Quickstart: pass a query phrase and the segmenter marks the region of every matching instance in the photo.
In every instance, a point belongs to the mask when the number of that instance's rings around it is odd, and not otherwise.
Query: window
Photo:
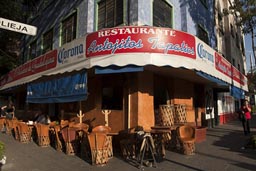
[[[36,51],[37,46],[36,45],[36,41],[35,41],[30,44],[29,57],[31,59],[35,58],[37,56]]]
[[[101,0],[98,4],[98,30],[102,29],[103,28],[108,28],[117,26],[123,24],[123,4],[123,0]]]
[[[198,38],[205,42],[207,45],[209,43],[208,36],[208,34],[206,30],[199,25],[198,26],[198,31],[197,35],[198,33]]]
[[[154,0],[153,5],[153,26],[162,27],[167,27],[172,28],[172,7],[164,0]]]
[[[77,20],[76,22],[77,18],[77,14],[76,12],[70,16],[62,22],[62,45],[66,43],[70,42],[74,39],[76,38],[76,28]]]
[[[53,31],[52,29],[50,30],[43,35],[43,54],[51,50],[52,50],[53,42]]]
[[[115,87],[104,87],[102,90],[102,109],[121,110],[122,110],[123,106],[123,90],[122,86],[117,86]]]

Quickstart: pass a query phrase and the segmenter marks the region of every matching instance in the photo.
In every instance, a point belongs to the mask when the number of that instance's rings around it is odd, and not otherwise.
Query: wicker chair
[[[5,118],[0,118],[0,131],[3,132],[3,129],[4,131],[6,121]]]
[[[92,133],[104,133],[106,134],[111,132],[111,128],[108,126],[100,125],[98,126],[97,126],[92,129]],[[112,136],[107,136],[106,142],[108,149],[107,147],[108,151],[108,157],[111,158],[113,157],[113,153],[112,140]]]
[[[184,154],[189,155],[190,155],[194,154],[195,150],[195,128],[189,125],[183,125],[185,126],[181,126],[177,128],[177,134],[181,144],[182,149]]]
[[[92,166],[93,165],[103,165],[107,163],[109,159],[108,155],[108,151],[107,136],[105,133],[92,133],[88,135],[88,139],[90,147],[91,153]]]
[[[31,140],[31,132],[27,124],[26,124],[22,122],[18,122],[17,125],[18,132],[16,133],[20,136],[18,136],[18,140],[22,143],[29,143]],[[16,129],[15,127],[14,129]]]
[[[66,150],[65,148],[66,154],[70,155],[74,155],[78,153],[78,144],[79,146],[77,134],[77,129],[73,127],[66,127],[62,129],[61,130],[61,134],[65,144]]]
[[[92,129],[92,132],[97,133],[109,133],[111,130],[111,128],[107,126],[101,125],[97,126]]]
[[[38,123],[36,124],[35,124],[37,135],[37,139],[38,137],[37,141],[39,146],[43,147],[47,147],[50,146],[49,128],[49,125],[46,125]]]
[[[61,128],[60,125],[54,125],[53,127],[54,137],[55,149],[58,151],[63,151],[63,148],[62,143],[60,137],[60,132]]]

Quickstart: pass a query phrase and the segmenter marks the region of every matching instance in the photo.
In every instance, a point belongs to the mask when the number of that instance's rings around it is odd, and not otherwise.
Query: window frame
[[[53,28],[49,30],[43,34],[43,54],[47,52],[52,50],[53,48],[53,34],[54,36]],[[49,36],[50,38],[47,37]]]
[[[106,28],[116,27],[117,26],[124,25],[125,21],[125,7],[124,7],[126,0],[100,0],[98,1],[96,6],[97,6],[96,10],[97,16],[97,21],[95,22],[97,30],[103,29]],[[109,11],[111,10],[107,10],[107,5],[111,4],[112,3],[114,4],[113,11],[112,15],[113,15],[112,19],[113,23],[108,25],[109,24],[107,24],[110,19],[111,22],[111,16],[109,19],[108,16],[112,14]],[[102,8],[105,8],[103,9],[103,13],[102,15],[104,19],[101,21],[100,22],[101,18],[100,11],[101,6],[100,5],[102,2],[103,4]],[[122,6],[122,10],[118,10],[117,8],[117,4],[118,5]],[[120,4],[116,3],[119,2]],[[109,7],[110,8],[113,6]],[[102,24],[99,23],[101,22]]]
[[[153,5],[152,14],[152,25],[156,27],[164,27],[173,28],[173,6],[165,0],[155,0],[151,3],[153,4],[152,7]],[[153,3],[157,2],[157,4],[160,4],[160,2],[165,4],[161,4],[163,5],[161,6],[159,5],[158,7],[163,7],[165,5],[165,6],[169,6],[170,8],[170,23],[168,24],[159,25],[157,24],[155,18],[156,20],[156,16],[154,12],[155,10],[156,8],[155,4]],[[161,21],[159,18],[160,22],[158,20],[158,23],[163,22],[166,23],[166,17],[164,16],[165,17],[163,21]],[[155,11],[159,11],[160,10],[157,10]],[[168,10],[167,8],[166,11]],[[161,11],[162,11],[161,9],[160,12]]]
[[[78,21],[77,22],[78,17],[77,14],[78,14],[76,9],[73,13],[72,11],[72,13],[62,20],[61,25],[61,35],[60,33],[61,39],[61,45],[63,45],[70,42],[75,39],[76,39],[77,35],[77,31],[78,25],[77,27]],[[68,31],[71,29],[67,29],[70,27],[68,27],[70,20],[72,20],[71,23],[72,24],[71,33]],[[65,40],[64,38],[65,36]]]
[[[201,40],[207,44],[209,44],[209,35],[207,31],[202,25],[198,24],[197,31],[197,37]],[[200,31],[202,31],[207,34],[207,43],[204,38],[203,40],[200,35]]]

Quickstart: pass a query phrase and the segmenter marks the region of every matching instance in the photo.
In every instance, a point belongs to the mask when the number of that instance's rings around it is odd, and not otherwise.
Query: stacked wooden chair
[[[108,149],[107,136],[105,133],[90,133],[88,136],[89,146],[90,144],[91,156],[91,160],[93,165],[103,165],[107,164],[107,163],[109,159],[108,153]]]
[[[22,143],[29,143],[31,140],[31,132],[27,124],[22,122],[18,122],[17,124],[17,128],[18,132],[17,130],[18,137],[17,139]]]
[[[177,134],[181,144],[181,148],[184,154],[189,155],[190,155],[194,154],[195,150],[195,128],[189,125],[184,125],[177,128]]]
[[[92,133],[102,133],[106,134],[106,137],[107,137],[106,140],[107,149],[108,153],[108,157],[111,158],[113,157],[113,151],[112,140],[112,136],[107,136],[107,133],[110,133],[111,132],[111,128],[108,126],[100,125],[98,126],[97,126],[92,129]]]
[[[77,134],[77,129],[73,127],[67,127],[69,126],[62,128],[61,131],[60,131],[65,144],[65,150],[66,154],[70,155],[74,155],[78,153],[78,146],[79,144]]]
[[[4,118],[0,118],[0,131],[3,132],[5,128],[6,119]]]
[[[36,124],[35,125],[37,136],[37,141],[39,146],[42,147],[46,147],[50,146],[49,128],[49,125],[47,125],[38,123]]]

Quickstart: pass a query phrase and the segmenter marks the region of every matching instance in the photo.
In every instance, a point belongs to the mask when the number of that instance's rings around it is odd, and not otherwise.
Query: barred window
[[[77,14],[76,12],[70,16],[62,22],[62,45],[66,43],[70,42],[76,38],[76,30],[77,20],[76,22],[77,18]]]
[[[172,6],[171,6],[164,0],[154,0],[153,5],[153,26],[162,27],[167,27],[172,28]]]
[[[117,26],[123,24],[123,14],[124,16],[123,9],[124,11],[123,4],[123,0],[101,0],[98,4],[98,30],[102,29],[103,28],[108,28]]]
[[[31,59],[35,59],[33,58],[37,57],[36,48],[37,48],[36,41],[35,41],[31,43],[30,45],[29,54],[29,58]]]
[[[45,53],[51,50],[52,50],[53,42],[53,29],[50,30],[43,35],[43,53]]]
[[[203,26],[198,25],[198,31],[197,35],[199,36],[196,36],[207,44],[209,44],[209,40],[207,31],[202,27]]]

